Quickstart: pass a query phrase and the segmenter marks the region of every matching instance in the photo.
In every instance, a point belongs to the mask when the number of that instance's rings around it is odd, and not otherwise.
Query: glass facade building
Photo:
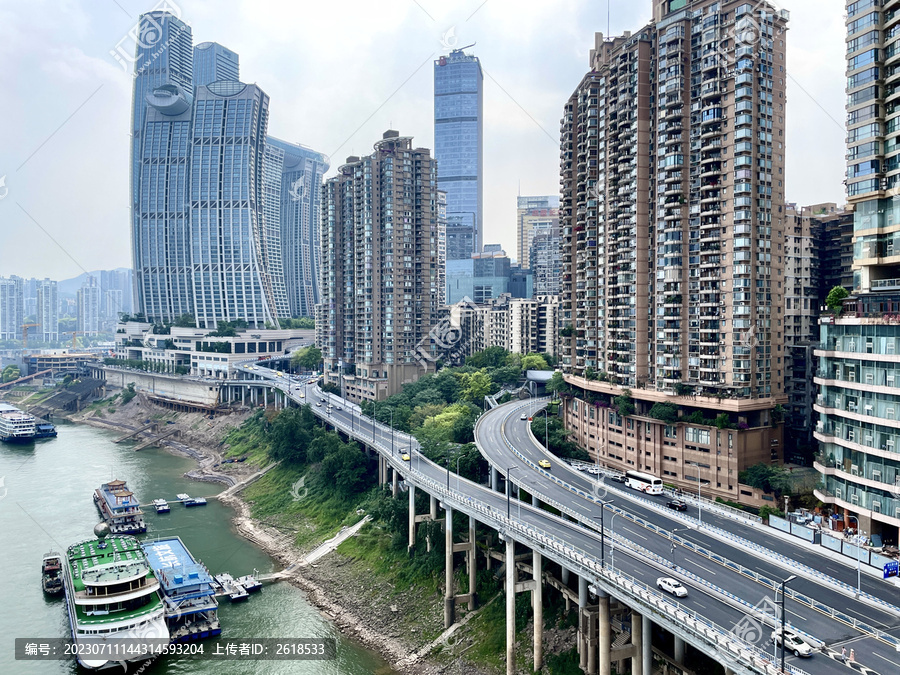
[[[483,75],[480,62],[477,57],[454,50],[449,55],[440,57],[434,64],[434,90],[435,156],[438,166],[438,188],[447,192],[447,231],[446,238],[447,260],[464,260],[481,249],[483,229]]]
[[[204,86],[219,80],[239,81],[239,55],[216,42],[204,42],[194,47],[193,54],[193,86]]]

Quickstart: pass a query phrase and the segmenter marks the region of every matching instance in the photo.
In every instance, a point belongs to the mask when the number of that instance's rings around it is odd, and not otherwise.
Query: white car
[[[810,645],[803,640],[800,636],[789,629],[785,629],[785,650],[792,653],[798,657],[810,657],[812,654],[812,649]],[[777,645],[781,644],[781,627],[772,632],[771,637],[772,642]]]
[[[681,583],[674,579],[667,577],[661,577],[657,579],[657,587],[661,590],[669,593],[679,598],[683,598],[688,595],[688,591]]]
[[[525,421],[527,421],[528,417],[528,415],[524,413],[520,416],[520,420]]]

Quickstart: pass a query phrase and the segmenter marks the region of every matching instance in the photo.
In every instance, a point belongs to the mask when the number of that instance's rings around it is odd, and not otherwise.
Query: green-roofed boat
[[[76,644],[93,644],[126,640],[131,646],[147,639],[170,639],[165,620],[165,608],[160,595],[160,585],[139,542],[133,536],[109,536],[109,527],[103,522],[94,528],[95,538],[72,545],[67,549],[63,569],[68,612],[73,639]],[[148,658],[150,654],[136,654],[126,657],[121,655],[110,657],[83,655],[78,657],[79,664],[90,669],[121,668],[123,664]]]

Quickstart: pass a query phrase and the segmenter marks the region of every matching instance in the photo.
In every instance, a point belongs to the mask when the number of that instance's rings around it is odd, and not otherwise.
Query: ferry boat
[[[217,615],[218,604],[212,578],[206,567],[195,559],[178,536],[152,541],[144,541],[142,545],[150,565],[161,584],[166,612],[166,622],[173,642],[186,642],[221,635],[221,629]]]
[[[249,594],[240,583],[238,583],[229,573],[223,573],[215,576],[214,580],[224,594],[228,595],[231,602],[240,602],[249,599]]]
[[[164,499],[154,499],[153,502],[153,506],[155,507],[157,514],[168,513],[170,512],[170,508],[168,502]]]
[[[52,438],[57,437],[58,433],[55,426],[49,422],[41,420],[36,422],[35,435],[35,439]]]
[[[203,505],[207,504],[206,498],[194,498],[190,497],[187,493],[180,493],[176,495],[177,499],[181,501],[185,507],[191,507]]]
[[[42,562],[42,585],[43,591],[49,595],[57,595],[63,591],[62,567],[62,555],[56,552],[52,551],[44,555]]]
[[[95,490],[93,497],[95,504],[104,520],[110,528],[112,534],[136,534],[146,532],[146,525],[137,498],[127,488],[125,481],[119,480],[112,480]]]
[[[0,441],[11,443],[27,443],[34,440],[36,432],[36,426],[35,417],[7,404],[0,404]]]
[[[63,569],[68,615],[73,639],[76,645],[85,647],[77,657],[79,665],[92,670],[115,668],[152,657],[152,650],[134,649],[135,641],[148,640],[148,646],[170,638],[165,619],[165,608],[160,593],[160,585],[139,542],[132,536],[109,536],[109,526],[102,522],[94,528],[95,538],[72,545],[67,549]],[[128,653],[118,652],[107,661],[101,649],[91,649],[91,645],[114,643],[127,638]]]

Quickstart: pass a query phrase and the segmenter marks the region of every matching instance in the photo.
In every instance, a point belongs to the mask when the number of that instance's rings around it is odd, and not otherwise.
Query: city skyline
[[[346,27],[346,38],[359,45],[365,57],[343,55],[337,47],[315,36],[298,48],[285,29],[269,21],[257,37],[227,17],[241,14],[239,2],[222,9],[183,3],[196,43],[213,39],[244,56],[243,79],[259,83],[278,104],[268,132],[334,153],[331,172],[349,154],[368,151],[367,139],[390,127],[408,129],[424,147],[433,147],[431,62],[442,54],[472,42],[485,70],[485,223],[483,241],[499,241],[507,251],[515,252],[515,198],[521,181],[521,194],[553,194],[558,168],[558,110],[580,78],[593,31],[606,29],[606,6],[574,1],[557,10],[529,4],[510,21],[509,3],[490,2],[473,14],[480,3],[450,8],[421,3],[433,19],[413,3],[397,6],[401,14],[389,21],[363,5]],[[30,64],[21,62],[22,79],[10,84],[12,99],[21,101],[0,131],[0,176],[7,176],[0,212],[10,245],[0,255],[1,273],[25,276],[73,276],[84,270],[129,264],[127,175],[120,168],[127,163],[131,78],[110,53],[148,7],[126,7],[118,18],[99,9],[68,8],[60,13],[70,31],[63,36],[54,20],[31,21],[24,6],[2,30],[12,45],[30,34],[28,25],[43,24],[33,41],[60,43],[58,50],[39,53],[40,72],[29,72]],[[817,106],[822,105],[831,117],[843,123],[843,57],[832,36],[841,42],[843,3],[794,2],[788,67],[796,79],[787,81],[792,113],[788,120],[787,198],[798,203],[843,202],[842,173],[843,130]],[[645,21],[651,13],[648,3],[612,3],[610,33],[617,34]],[[327,8],[315,11],[309,20],[325,29],[336,17]],[[553,27],[550,17],[570,13],[579,29]],[[13,257],[9,252],[33,239],[46,245]],[[43,185],[57,185],[57,200],[41,198]],[[31,100],[40,101],[54,91],[54,105],[34,109]],[[278,61],[316,63],[316,68],[281,67]],[[806,175],[803,165],[826,167],[815,176]],[[22,43],[18,57],[26,58],[31,47]],[[72,214],[85,219],[70,227]],[[294,9],[279,10],[288,18]]]

